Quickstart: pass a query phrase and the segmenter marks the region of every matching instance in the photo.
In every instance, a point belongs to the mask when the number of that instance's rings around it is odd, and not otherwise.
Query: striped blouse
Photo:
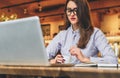
[[[113,63],[117,64],[118,62],[117,57],[115,55],[113,50],[109,44],[105,36],[101,30],[95,27],[94,26],[94,31],[90,38],[90,39],[86,47],[87,48],[81,49],[80,47],[80,49],[84,56],[89,57],[91,62],[98,63]],[[70,59],[69,63],[76,64],[80,63],[82,62],[75,57],[76,56],[71,56],[69,50],[71,46],[75,46],[77,44],[80,37],[79,32],[79,30],[77,30],[73,31],[72,26],[70,27],[66,30],[62,31],[57,35],[56,35],[47,47],[48,48],[46,48],[49,59],[53,58],[57,53],[59,50],[66,61],[67,60],[70,58]],[[98,52],[102,53],[101,54],[101,57],[98,57]]]

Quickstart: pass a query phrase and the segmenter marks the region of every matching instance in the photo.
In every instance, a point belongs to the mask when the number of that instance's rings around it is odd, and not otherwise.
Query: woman
[[[114,52],[111,47],[108,43],[108,42],[105,36],[99,28],[93,27],[90,16],[89,8],[87,0],[67,0],[66,3],[65,9],[66,17],[66,30],[60,32],[51,42],[48,46],[47,49],[49,59],[51,64],[58,63],[70,63],[74,64],[83,63],[91,63],[89,62],[96,63],[118,63],[117,58],[114,53]],[[99,51],[103,57],[98,57],[97,55]],[[57,54],[59,50],[61,54]],[[56,56],[55,56],[56,54],[58,55]]]

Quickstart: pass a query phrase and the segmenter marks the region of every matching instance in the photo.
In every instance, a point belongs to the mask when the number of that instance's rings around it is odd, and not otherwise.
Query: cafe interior
[[[43,34],[45,42],[46,47],[47,46],[51,40],[52,40],[54,36],[62,30],[63,30],[65,26],[64,27],[65,21],[64,23],[65,18],[64,9],[65,1],[67,0],[57,0],[59,1],[53,0],[0,0],[0,21],[6,21],[13,20],[26,17],[35,16],[39,16],[41,25],[42,26]],[[118,0],[88,0],[90,5],[91,14],[94,25],[95,26],[101,29],[104,33],[109,41],[110,44],[115,51],[115,53],[119,58],[120,56],[120,1]]]
[[[33,16],[39,16],[42,29],[43,33],[43,36],[45,41],[45,45],[46,47],[57,33],[58,33],[65,28],[65,17],[64,10],[65,2],[66,0],[31,0],[0,0],[0,22],[5,22],[11,20]],[[118,56],[119,59],[120,57],[120,0],[88,0],[90,6],[92,21],[95,27],[97,27],[101,29],[104,33],[109,42],[110,46],[111,45],[115,52],[116,56]],[[98,55],[100,55],[99,53]]]
[[[65,16],[64,11],[65,1],[67,0],[0,0],[0,22],[5,22],[11,20],[15,20],[20,18],[24,18],[34,16],[39,16],[40,21],[43,34],[43,35],[45,42],[45,46],[47,46],[57,33],[58,33],[63,30],[64,30],[65,26]],[[108,40],[115,53],[115,54],[118,58],[119,64],[120,62],[120,0],[88,0],[90,6],[92,21],[95,27],[100,28],[103,32]],[[100,54],[97,55],[100,56]]]

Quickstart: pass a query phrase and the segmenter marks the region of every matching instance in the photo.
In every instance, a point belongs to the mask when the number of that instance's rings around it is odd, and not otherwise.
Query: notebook
[[[116,69],[118,66],[118,64],[111,64],[101,63],[95,64],[97,63],[80,63],[82,64],[77,64],[74,66],[79,67],[99,67],[97,68],[101,67],[105,67],[106,69],[106,67],[111,68],[115,67]]]
[[[49,64],[46,51],[45,49],[43,37],[41,29],[41,25],[40,22],[39,17],[35,16],[32,17],[22,18],[21,19],[13,20],[5,22],[0,22],[0,65],[18,65],[25,66],[23,65],[27,66],[25,65],[32,66],[45,66],[49,65]]]
[[[98,67],[116,67],[114,68],[118,67],[118,64],[98,64]]]

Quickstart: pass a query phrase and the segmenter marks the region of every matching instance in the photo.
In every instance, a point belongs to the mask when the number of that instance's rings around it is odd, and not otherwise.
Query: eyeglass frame
[[[69,17],[73,12],[74,15],[78,15],[77,14],[78,9],[76,8],[70,9],[72,8],[68,8],[66,9],[66,13]],[[68,13],[69,13],[69,14],[68,15]]]

